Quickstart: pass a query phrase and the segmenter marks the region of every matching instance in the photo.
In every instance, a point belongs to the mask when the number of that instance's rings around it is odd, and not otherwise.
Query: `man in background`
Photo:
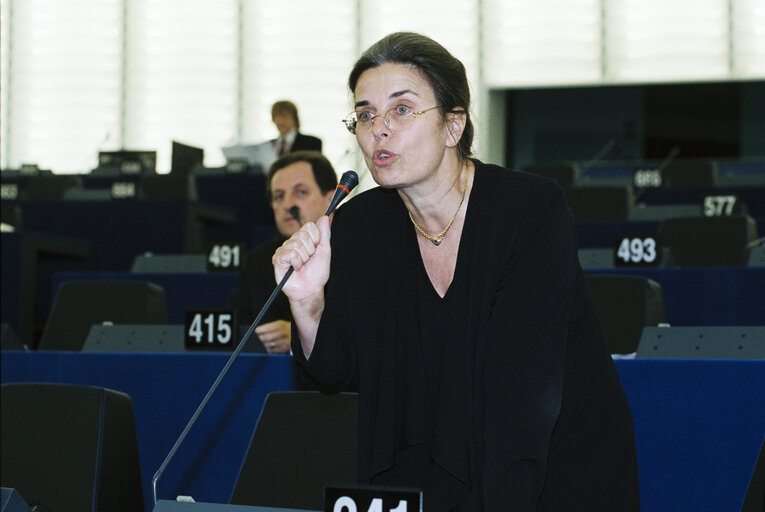
[[[273,122],[279,133],[279,137],[273,140],[275,155],[280,156],[295,151],[307,150],[322,151],[322,143],[321,139],[310,135],[306,135],[299,132],[300,124],[297,108],[291,101],[283,100],[273,104],[271,112]]]
[[[236,309],[239,324],[251,324],[277,285],[271,259],[274,253],[284,240],[296,232],[304,222],[314,222],[325,213],[337,186],[337,175],[330,162],[319,151],[296,151],[285,155],[276,160],[269,169],[266,182],[266,197],[273,210],[277,233],[273,239],[259,245],[247,253],[241,266],[236,287],[229,296],[229,307]],[[255,331],[268,353],[280,354],[289,353],[292,315],[285,295],[281,291]],[[299,216],[292,215],[293,207],[298,207]]]

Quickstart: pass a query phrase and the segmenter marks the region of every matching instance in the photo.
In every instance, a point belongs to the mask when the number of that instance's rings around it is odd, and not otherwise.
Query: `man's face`
[[[334,193],[333,189],[323,194],[315,179],[311,165],[307,162],[300,161],[279,169],[274,175],[271,181],[271,205],[273,209],[277,229],[283,236],[288,237],[295,233],[300,227],[297,221],[289,212],[291,207],[296,206],[300,209],[301,222],[314,222],[324,214]]]
[[[291,114],[282,112],[283,113],[277,113],[273,115],[272,120],[278,130],[280,135],[284,135],[288,133],[296,127],[295,121]]]

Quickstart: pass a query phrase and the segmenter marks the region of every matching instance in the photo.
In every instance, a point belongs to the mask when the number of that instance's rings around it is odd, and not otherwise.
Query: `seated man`
[[[273,239],[263,243],[248,252],[240,268],[237,285],[229,297],[229,307],[236,309],[239,324],[251,323],[255,318],[277,285],[271,260],[274,253],[284,240],[296,232],[303,222],[314,222],[325,213],[337,185],[337,176],[330,162],[321,153],[314,151],[297,151],[283,156],[274,162],[269,169],[266,182],[266,196],[273,209],[278,234]],[[268,353],[290,353],[290,332],[292,317],[286,296],[280,292],[255,331]],[[294,207],[299,208],[299,218],[295,218],[290,211]]]

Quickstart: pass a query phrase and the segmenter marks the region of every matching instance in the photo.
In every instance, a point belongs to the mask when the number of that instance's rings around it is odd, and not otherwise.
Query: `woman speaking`
[[[373,179],[380,186],[356,196],[335,213],[331,230],[328,216],[307,224],[279,248],[273,258],[278,282],[291,265],[296,271],[284,287],[294,318],[292,351],[299,366],[325,394],[357,388],[359,396],[359,483],[422,488],[426,511],[638,511],[639,507],[636,458],[632,417],[615,368],[608,352],[578,258],[574,225],[561,188],[551,180],[471,159],[473,128],[470,116],[470,93],[463,64],[435,41],[415,33],[393,33],[373,45],[357,61],[348,78],[355,106],[343,123],[356,138]]]

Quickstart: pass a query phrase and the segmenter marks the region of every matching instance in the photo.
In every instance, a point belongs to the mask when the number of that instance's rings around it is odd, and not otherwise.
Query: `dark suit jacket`
[[[298,132],[289,152],[304,150],[322,151],[322,141],[320,138]],[[277,139],[273,139],[271,144],[275,144]]]
[[[237,311],[237,321],[240,325],[249,324],[253,321],[277,285],[271,259],[274,253],[285,240],[281,235],[259,245],[247,253],[240,268],[236,287],[229,296],[228,301],[229,306]],[[292,321],[292,316],[286,296],[280,292],[261,322],[262,324],[278,320]]]
[[[332,393],[359,386],[359,482],[407,485],[406,475],[429,474],[432,490],[425,498],[425,511],[548,511],[639,510],[636,454],[631,413],[603,336],[578,258],[574,225],[561,188],[552,180],[477,162],[453,281],[447,293],[455,293],[456,312],[443,317],[446,329],[437,353],[425,352],[420,342],[417,273],[424,272],[414,229],[397,193],[376,187],[355,197],[337,211],[332,226],[332,259],[325,306],[310,361],[304,360],[298,339],[293,339],[293,353],[298,364],[323,392]],[[405,467],[410,449],[425,446],[424,466]],[[426,363],[437,357],[441,379],[429,382]]]

